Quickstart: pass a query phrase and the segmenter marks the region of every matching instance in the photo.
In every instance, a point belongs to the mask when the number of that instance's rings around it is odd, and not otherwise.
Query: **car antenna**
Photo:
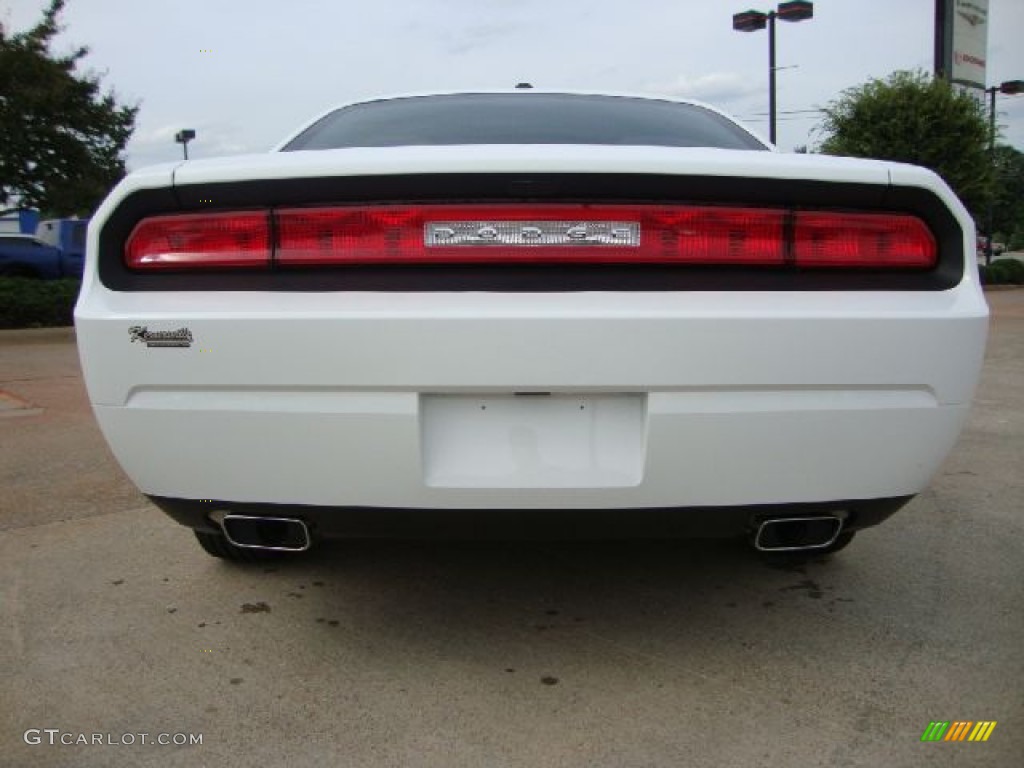
[[[520,82],[514,87],[517,89],[533,89],[533,84],[526,82]]]

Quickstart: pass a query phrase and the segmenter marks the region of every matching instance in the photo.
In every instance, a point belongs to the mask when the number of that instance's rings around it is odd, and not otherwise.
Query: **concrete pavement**
[[[189,534],[146,503],[114,464],[88,410],[70,330],[0,332],[0,669],[0,766],[543,766],[1011,766],[1024,757],[1024,614],[1024,290],[990,293],[995,315],[982,385],[964,437],[930,489],[884,525],[863,533],[840,555],[799,568],[770,568],[733,543],[527,544],[343,543],[322,547],[306,559],[246,569],[206,557]],[[933,720],[994,720],[999,723],[985,744],[919,742]],[[154,744],[160,735],[202,738],[202,744]],[[104,744],[60,745],[96,734]]]

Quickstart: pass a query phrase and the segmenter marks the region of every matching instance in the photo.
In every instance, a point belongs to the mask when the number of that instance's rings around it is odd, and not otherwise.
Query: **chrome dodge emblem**
[[[429,247],[446,246],[498,245],[513,246],[562,246],[569,245],[635,247],[640,246],[640,225],[636,222],[602,221],[447,221],[425,223],[424,244]]]

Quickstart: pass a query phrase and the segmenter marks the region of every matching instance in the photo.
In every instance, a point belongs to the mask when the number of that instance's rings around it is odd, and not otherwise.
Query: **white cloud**
[[[764,83],[754,83],[748,78],[733,72],[716,72],[694,77],[683,74],[668,82],[648,86],[644,88],[645,92],[675,97],[690,98],[715,104],[722,104],[735,102],[764,91]]]
[[[126,149],[127,164],[130,169],[136,169],[151,164],[181,159],[183,153],[180,145],[175,142],[174,137],[182,128],[190,128],[196,131],[196,137],[189,145],[190,158],[211,157],[267,151],[270,147],[264,143],[256,143],[236,125],[230,122],[201,120],[195,121],[184,120],[179,123],[148,128],[143,126],[134,134]]]
[[[699,99],[743,118],[750,126],[767,133],[767,33],[744,35],[731,30],[731,14],[745,6],[698,0],[492,0],[381,0],[359,4],[334,0],[216,0],[74,0],[67,5],[58,50],[84,44],[93,49],[84,66],[106,74],[102,82],[127,103],[141,102],[138,130],[128,149],[131,166],[181,158],[181,147],[172,141],[175,131],[192,127],[199,133],[188,153],[197,157],[248,151],[265,151],[306,120],[331,106],[351,99],[382,94],[511,85],[524,80],[542,87],[653,93]],[[779,146],[807,144],[816,116],[804,111],[832,100],[841,90],[900,69],[929,64],[933,43],[934,1],[822,0],[809,23],[781,25],[778,31],[779,105]],[[1017,42],[1024,22],[1024,0],[990,0],[990,72],[993,82],[1024,76],[1024,47]],[[1000,97],[999,110],[1007,141],[1024,150],[1024,97]],[[48,0],[8,0],[0,5],[0,20],[20,30],[37,21]],[[885,24],[864,9],[885,4]]]
[[[508,22],[471,25],[463,28],[458,27],[444,31],[445,50],[452,55],[460,55],[495,44],[498,40],[512,38],[517,31],[522,29],[523,24]]]

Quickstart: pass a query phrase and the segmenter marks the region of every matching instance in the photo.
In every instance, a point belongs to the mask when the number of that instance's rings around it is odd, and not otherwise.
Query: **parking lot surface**
[[[969,423],[954,453],[926,492],[881,527],[863,532],[842,554],[801,566],[771,567],[734,542],[472,543],[346,542],[321,547],[303,559],[243,568],[204,555],[190,534],[149,504],[127,481],[105,447],[88,407],[70,329],[0,332],[0,704],[0,765],[5,766],[523,766],[1016,766],[1024,761],[1024,289],[989,293],[994,314],[984,374]],[[931,721],[997,721],[987,743],[920,741]]]

